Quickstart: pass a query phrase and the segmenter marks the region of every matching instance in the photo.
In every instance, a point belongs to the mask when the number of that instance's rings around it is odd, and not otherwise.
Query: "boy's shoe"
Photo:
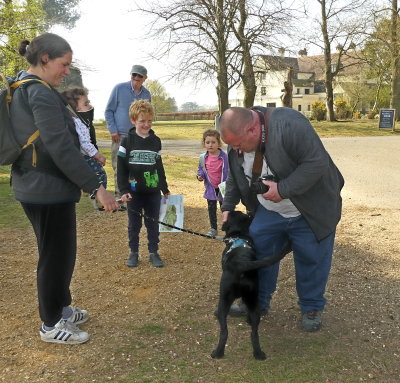
[[[321,326],[322,322],[321,312],[317,310],[309,310],[311,311],[304,312],[302,315],[302,327],[304,331],[309,332],[314,332],[319,330]]]
[[[219,232],[215,229],[211,228],[207,234],[206,235],[210,237],[215,237],[218,233]]]
[[[129,267],[137,267],[138,265],[138,252],[134,252],[132,251],[129,256],[127,262],[126,260],[126,265]]]
[[[73,324],[69,322],[65,319],[61,319],[60,321],[56,323],[54,329],[46,331],[42,325],[39,333],[42,341],[47,342],[53,343],[70,344],[79,344],[84,343],[89,340],[90,336],[87,332],[81,330]]]
[[[77,306],[71,306],[72,310],[73,310],[72,314],[69,318],[65,319],[68,320],[66,321],[74,325],[82,324],[86,322],[89,319],[89,315],[87,311],[82,309]]]
[[[149,258],[149,262],[151,262],[154,267],[162,267],[164,266],[164,262],[161,259],[158,253],[150,253]]]

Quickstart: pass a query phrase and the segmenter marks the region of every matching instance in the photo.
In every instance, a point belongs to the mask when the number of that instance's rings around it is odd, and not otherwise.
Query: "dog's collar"
[[[228,250],[227,250],[225,254],[227,254],[233,250],[234,249],[239,247],[243,247],[252,249],[253,247],[250,242],[249,240],[243,238],[237,237],[231,237],[229,238],[223,239],[227,246],[230,246]]]

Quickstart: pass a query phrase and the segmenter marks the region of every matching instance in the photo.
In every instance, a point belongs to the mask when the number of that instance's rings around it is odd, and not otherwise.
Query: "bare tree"
[[[400,122],[400,56],[399,49],[400,47],[398,33],[398,20],[399,16],[398,1],[396,0],[391,0],[391,44],[392,66],[391,101],[391,108],[397,109],[396,120]]]
[[[254,61],[258,54],[265,54],[266,51],[273,51],[279,48],[281,44],[280,37],[284,35],[287,40],[294,31],[294,27],[287,28],[290,23],[293,9],[282,0],[275,0],[267,2],[263,1],[243,0],[232,0],[231,7],[237,9],[236,15],[232,20],[231,28],[239,44],[235,53],[239,58],[240,66],[233,69],[238,75],[242,82],[244,90],[244,106],[249,107],[253,106],[256,93],[256,85]]]
[[[166,1],[153,1],[145,7],[139,5],[137,10],[154,16],[154,20],[150,28],[153,37],[158,39],[160,43],[153,58],[162,59],[174,53],[179,59],[175,66],[179,69],[174,73],[175,81],[181,81],[190,78],[198,83],[216,78],[217,82],[216,88],[220,114],[229,107],[229,90],[235,85],[238,80],[232,77],[228,68],[236,63],[231,62],[235,59],[230,48],[230,21],[234,13],[225,0],[174,0],[165,5]]]
[[[343,58],[349,50],[353,50],[357,44],[361,44],[361,42],[365,37],[365,30],[367,29],[368,17],[370,13],[368,9],[370,2],[369,0],[316,0],[320,6],[320,11],[318,16],[314,19],[320,31],[304,39],[309,43],[322,49],[324,54],[326,101],[328,112],[328,119],[335,122],[333,86],[334,80],[340,71],[344,69]],[[333,60],[332,50],[332,46],[336,47],[337,53]]]
[[[245,106],[253,106],[256,91],[254,63],[257,54],[281,45],[277,31],[285,29],[285,36],[288,36],[287,19],[283,22],[290,8],[284,7],[284,0],[227,0],[172,0],[167,4],[158,0],[145,7],[139,7],[140,11],[154,15],[155,19],[151,27],[153,37],[162,38],[161,47],[154,56],[158,59],[163,58],[177,48],[181,49],[177,66],[176,79],[191,78],[198,82],[208,79],[216,78],[217,82],[216,88],[220,114],[229,107],[229,92],[241,79],[245,89]],[[276,42],[275,46],[272,41]]]

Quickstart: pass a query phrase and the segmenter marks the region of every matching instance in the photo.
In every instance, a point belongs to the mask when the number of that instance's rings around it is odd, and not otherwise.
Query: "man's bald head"
[[[248,109],[240,107],[232,107],[223,112],[220,121],[220,131],[222,138],[225,135],[230,133],[236,136],[243,133],[245,127],[253,121],[252,111]]]

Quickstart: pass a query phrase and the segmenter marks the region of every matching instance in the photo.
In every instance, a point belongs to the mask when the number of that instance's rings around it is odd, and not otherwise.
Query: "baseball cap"
[[[144,66],[140,65],[133,65],[130,74],[136,73],[143,76],[143,77],[147,76],[147,70]]]

